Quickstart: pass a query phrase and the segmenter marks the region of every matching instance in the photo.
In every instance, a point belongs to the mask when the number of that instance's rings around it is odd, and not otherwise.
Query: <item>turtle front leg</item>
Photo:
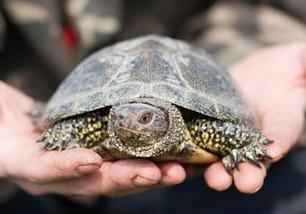
[[[235,168],[237,168],[239,163],[242,162],[247,161],[259,167],[260,167],[259,162],[265,159],[271,159],[267,153],[266,146],[272,143],[266,136],[259,132],[246,126],[234,124],[229,122],[225,122],[218,120],[197,119],[188,125],[191,135],[198,146],[215,154],[222,157],[222,161],[225,168],[229,171],[231,171]]]
[[[93,112],[82,114],[69,119],[61,121],[57,123],[51,128],[47,129],[37,141],[43,144],[43,148],[47,150],[61,150],[75,148],[91,148],[95,146],[103,141],[108,138],[107,129],[107,125],[108,117],[101,111],[98,110]]]

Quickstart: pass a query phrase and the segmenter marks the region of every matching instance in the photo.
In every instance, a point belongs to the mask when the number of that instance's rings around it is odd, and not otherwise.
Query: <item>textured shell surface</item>
[[[182,41],[166,37],[155,35],[147,35],[135,39],[127,40],[105,48],[95,53],[86,59],[76,67],[60,86],[48,103],[45,113],[45,118],[50,122],[54,122],[67,117],[109,106],[126,101],[143,97],[152,97],[171,102],[178,106],[215,118],[231,122],[248,124],[252,123],[252,114],[237,88],[225,70],[212,59],[202,48],[198,48]]]

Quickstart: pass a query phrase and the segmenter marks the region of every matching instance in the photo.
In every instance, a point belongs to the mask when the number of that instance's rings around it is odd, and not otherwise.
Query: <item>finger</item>
[[[157,166],[152,162],[151,161],[143,160],[139,160],[133,159],[131,160],[121,160],[114,162],[111,165],[108,173],[111,179],[111,182],[116,185],[118,184],[124,186],[141,187],[145,186],[149,186],[158,183],[161,178],[161,173]]]
[[[159,166],[161,170],[153,162],[145,160],[120,160],[113,162],[104,162],[103,166],[96,172],[80,178],[44,185],[36,185],[26,182],[21,182],[18,184],[27,191],[35,195],[39,195],[47,193],[55,193],[67,195],[78,196],[98,195],[117,196],[121,196],[146,190],[150,187],[158,186],[161,182],[165,183],[168,185],[175,184],[182,181],[184,177],[184,171],[179,164],[171,163],[164,163]],[[164,175],[164,180],[162,181],[162,177]],[[163,175],[161,171],[163,171]]]
[[[72,197],[97,196],[104,195],[113,197],[118,196],[124,196],[129,194],[136,193],[144,191],[150,187],[136,187],[131,185],[127,186],[123,186],[122,184],[114,184],[109,186],[110,181],[108,176],[102,175],[103,173],[100,171],[96,171],[88,175],[83,176],[79,178],[70,179],[47,184],[39,185],[28,181],[20,180],[15,180],[16,184],[27,192],[31,194],[36,196],[53,193]]]
[[[147,160],[137,159],[131,159],[127,160],[120,160],[113,162],[105,162],[101,168],[99,169],[99,173],[92,174],[83,179],[79,179],[74,182],[70,182],[64,186],[64,190],[59,189],[59,191],[69,192],[74,195],[97,195],[120,196],[145,190],[150,187],[156,186],[161,182],[162,174],[160,170],[157,165],[152,162]]]
[[[129,159],[127,160],[120,160],[113,162],[109,162],[108,164],[104,164],[100,170],[102,175],[102,179],[97,183],[97,188],[91,192],[99,194],[104,194],[112,196],[123,195],[132,192],[145,190],[146,188],[154,186],[160,183],[162,175],[160,170],[157,165],[152,162],[147,160],[137,159]]]
[[[240,192],[250,194],[257,192],[263,185],[264,184],[264,180],[266,176],[266,170],[265,166],[261,163],[261,168],[258,167],[246,162],[239,164],[239,170],[235,169],[233,172],[233,175],[234,183],[236,187]]]
[[[99,155],[92,151],[85,149],[72,149],[59,152],[57,151],[39,151],[27,159],[22,163],[17,164],[15,173],[13,172],[13,177],[18,177],[36,184],[43,184],[52,183],[60,180],[67,179],[76,178],[93,172],[99,169],[102,164],[102,160]]]
[[[206,170],[204,172],[204,178],[206,182],[209,187],[218,191],[223,191],[229,188],[232,184],[232,177],[228,174],[223,165],[221,162],[217,162],[208,166]]]
[[[152,162],[148,160],[136,159],[130,159],[128,160],[120,160],[113,162],[109,162],[104,164],[99,171],[100,173],[100,179],[96,176],[92,177],[91,186],[87,185],[87,189],[80,189],[74,190],[80,195],[85,194],[90,194],[97,195],[101,194],[111,196],[120,196],[125,195],[129,193],[133,193],[146,190],[147,188],[155,186],[161,182],[162,174],[160,170],[157,165]],[[82,190],[79,192],[77,191]]]
[[[159,163],[158,165],[161,171],[162,175],[160,184],[165,185],[174,185],[182,183],[185,179],[186,177],[186,173],[182,165],[178,163],[174,162],[166,162],[164,163]]]

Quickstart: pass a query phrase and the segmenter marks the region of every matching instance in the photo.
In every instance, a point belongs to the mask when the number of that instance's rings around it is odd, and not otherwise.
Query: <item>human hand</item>
[[[205,180],[211,188],[221,191],[230,187],[233,183],[239,191],[246,193],[253,193],[259,190],[263,185],[266,174],[266,169],[270,163],[280,160],[290,149],[297,141],[302,132],[304,123],[304,114],[306,103],[306,44],[299,43],[269,48],[259,51],[236,64],[230,68],[230,72],[246,96],[250,104],[254,108],[259,120],[258,123],[258,128],[269,138],[275,142],[268,146],[268,153],[272,158],[271,162],[262,164],[262,169],[248,163],[240,163],[239,170],[234,170],[232,177],[225,171],[223,165],[219,162],[210,165],[204,173]]]
[[[28,192],[37,195],[48,193],[57,193],[65,195],[80,195],[84,196],[99,195],[104,195],[113,196],[132,193],[144,190],[151,187],[163,185],[173,185],[182,182],[185,178],[185,172],[182,166],[176,163],[169,163],[154,164],[153,162],[145,160],[123,160],[111,162],[105,162],[93,151],[86,149],[77,149],[61,151],[44,151],[40,149],[40,145],[34,142],[39,138],[39,133],[35,132],[32,122],[27,114],[32,108],[33,102],[30,98],[10,87],[4,83],[0,82],[0,178],[5,178],[14,182]]]

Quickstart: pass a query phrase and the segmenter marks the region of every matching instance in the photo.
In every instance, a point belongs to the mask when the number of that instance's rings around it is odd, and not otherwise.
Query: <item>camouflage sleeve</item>
[[[67,13],[77,30],[79,38],[79,45],[83,52],[87,52],[100,47],[106,44],[114,39],[121,29],[122,5],[122,0],[98,0],[100,1],[92,0],[85,1],[83,0],[67,0]]]
[[[38,53],[44,59],[49,63],[58,77],[63,78],[67,74],[73,63],[75,57],[75,53],[69,50],[64,44],[62,38],[61,16],[59,6],[57,0],[50,0],[46,1],[40,0],[3,0],[2,4],[6,13],[10,19],[24,36],[30,44]]]
[[[216,4],[207,12],[199,14],[191,18],[183,28],[182,34],[199,46],[204,47],[222,63],[227,66],[235,62],[244,56],[258,49],[263,47],[296,41],[306,40],[306,29],[304,24],[283,11],[276,9],[266,4],[249,4],[245,1],[230,1],[228,2],[221,2]]]
[[[66,1],[52,0],[3,0],[4,9],[10,18],[19,29],[27,38],[31,45],[37,50],[39,54],[48,61],[55,73],[61,79],[65,77],[75,65],[79,59],[84,57],[89,52],[95,48],[103,46],[115,36],[120,31],[121,5],[121,0],[70,0]]]
[[[282,8],[286,8],[286,10],[295,16],[299,18],[305,22],[306,24],[306,13],[305,8],[306,10],[306,4],[305,0],[289,0],[291,1],[285,0],[273,0],[273,3]]]

